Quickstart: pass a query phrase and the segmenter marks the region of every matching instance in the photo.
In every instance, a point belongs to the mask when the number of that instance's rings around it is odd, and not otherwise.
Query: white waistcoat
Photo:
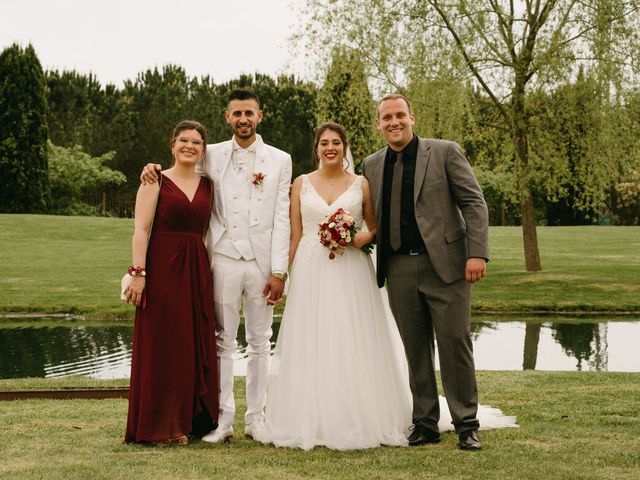
[[[249,223],[252,191],[254,187],[246,174],[237,175],[231,167],[226,169],[222,179],[225,186],[223,194],[227,212],[227,219],[225,231],[213,249],[214,253],[218,253],[236,259],[243,258],[247,260],[255,259],[255,255],[250,240]]]

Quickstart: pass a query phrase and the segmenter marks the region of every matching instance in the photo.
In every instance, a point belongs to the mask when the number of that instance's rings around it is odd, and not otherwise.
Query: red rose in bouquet
[[[339,208],[336,212],[326,217],[324,222],[319,225],[318,235],[322,244],[329,249],[329,258],[334,259],[336,255],[343,253],[343,249],[353,242],[356,232],[356,228],[353,218],[349,212]]]

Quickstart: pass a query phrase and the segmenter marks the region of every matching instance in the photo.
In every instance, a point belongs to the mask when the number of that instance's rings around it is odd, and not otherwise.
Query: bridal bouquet
[[[334,259],[337,254],[341,254],[346,247],[352,242],[356,232],[356,228],[353,218],[349,212],[341,208],[334,213],[329,215],[325,218],[324,222],[319,225],[318,235],[322,244],[329,249],[329,258]]]

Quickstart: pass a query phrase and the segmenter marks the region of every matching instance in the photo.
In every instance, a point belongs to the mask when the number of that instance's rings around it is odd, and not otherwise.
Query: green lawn
[[[580,226],[576,227],[538,227],[538,236],[543,271],[534,273],[524,272],[524,266],[521,227],[490,227],[490,249],[491,261],[488,265],[488,277],[474,287],[474,310],[509,311],[640,311],[640,227]]]
[[[483,372],[477,373],[482,404],[500,407],[507,415],[516,415],[520,428],[481,432],[483,452],[462,452],[457,450],[455,433],[445,433],[441,444],[412,448],[381,448],[341,453],[318,447],[310,452],[265,446],[244,439],[241,433],[244,408],[244,380],[237,381],[236,397],[239,401],[234,442],[228,445],[211,445],[198,442],[185,447],[157,448],[122,444],[127,408],[127,400],[26,400],[1,403],[3,440],[0,444],[0,478],[29,480],[122,479],[292,479],[317,478],[342,480],[355,479],[541,479],[637,479],[640,471],[640,451],[637,447],[640,418],[638,406],[640,395],[640,373],[564,372]],[[0,380],[0,390],[126,385],[125,381],[103,382],[72,378],[61,380]]]
[[[119,300],[120,280],[131,261],[131,239],[133,232],[133,219],[28,215],[0,215],[0,264],[2,272],[0,279],[0,311],[11,312],[55,312],[86,314],[93,316],[118,317],[131,316],[132,309]]]
[[[5,215],[0,215],[0,312],[37,312],[82,314],[92,318],[130,318],[133,310],[118,299],[120,278],[130,263],[130,246],[133,224],[131,219],[26,215]],[[490,228],[491,256],[487,278],[474,287],[473,309],[487,311],[519,311],[524,312],[547,311],[640,311],[640,227],[542,227],[538,229],[543,271],[538,273],[525,273],[522,249],[521,230],[517,227],[494,227]]]

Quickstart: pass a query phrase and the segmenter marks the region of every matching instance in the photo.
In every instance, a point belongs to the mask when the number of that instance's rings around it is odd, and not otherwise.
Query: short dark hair
[[[256,94],[251,91],[244,89],[236,89],[231,91],[228,97],[228,104],[233,100],[247,100],[251,99],[255,100],[257,104],[259,109],[261,108],[260,102]]]

